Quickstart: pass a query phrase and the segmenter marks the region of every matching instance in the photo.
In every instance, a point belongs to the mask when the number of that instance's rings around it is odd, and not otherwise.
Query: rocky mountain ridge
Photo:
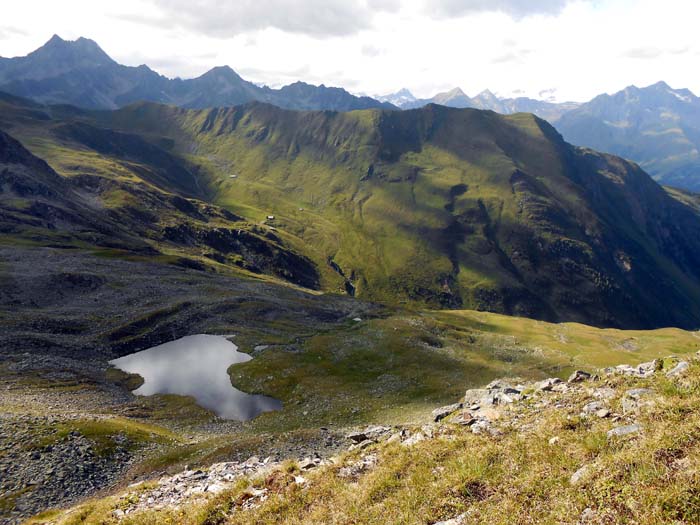
[[[664,184],[694,191],[700,190],[700,99],[687,89],[673,89],[663,81],[644,88],[630,86],[612,95],[601,95],[562,116],[556,125],[566,140],[576,144],[619,155],[636,161],[657,180]]]
[[[496,111],[501,114],[532,113],[554,124],[570,143],[622,156],[638,163],[663,184],[694,191],[700,190],[700,153],[700,100],[688,89],[671,89],[664,81],[644,88],[630,86],[613,95],[601,95],[586,103],[568,102],[560,103],[523,97],[500,97],[486,90],[470,98],[459,87],[423,100],[417,99],[407,89],[375,98],[353,95],[343,89],[296,82],[278,89],[257,85],[242,78],[230,66],[217,67],[194,79],[168,79],[145,66],[127,67],[114,62],[94,41],[82,38],[70,43],[55,35],[43,46],[25,57],[0,58],[0,91],[52,104],[69,104],[92,109],[116,109],[138,101],[149,101],[191,108],[207,108],[238,105],[258,101],[294,110],[323,110],[346,111],[374,108],[393,109],[415,109],[431,104]]]
[[[90,109],[113,109],[144,100],[193,108],[240,105],[255,100],[271,103],[281,107],[300,110],[317,109],[345,111],[372,108],[393,108],[394,106],[366,97],[356,97],[343,89],[305,84],[300,82],[278,89],[259,86],[242,78],[228,66],[217,67],[194,79],[171,79],[157,73],[145,65],[130,67],[119,64],[108,56],[94,41],[84,38],[67,42],[55,34],[45,45],[24,57],[0,59],[0,91],[46,103],[69,104]]]

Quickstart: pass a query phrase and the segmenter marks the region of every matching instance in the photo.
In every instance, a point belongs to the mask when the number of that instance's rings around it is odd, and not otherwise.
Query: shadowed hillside
[[[633,163],[567,145],[551,126],[531,115],[500,116],[494,113],[432,106],[408,112],[294,113],[258,104],[230,109],[190,112],[149,105],[135,106],[103,116],[103,124],[119,127],[135,125],[150,135],[166,134],[175,141],[175,149],[217,161],[218,167],[208,172],[214,200],[243,214],[276,214],[276,225],[314,247],[319,262],[330,258],[362,296],[377,299],[417,300],[444,307],[463,306],[551,319],[578,319],[605,325],[648,326],[680,323],[687,326],[697,325],[697,264],[700,253],[697,241],[700,224],[694,211],[672,198]],[[668,305],[679,305],[678,312],[669,312]],[[234,181],[227,180],[229,172],[239,175]]]
[[[247,223],[241,218],[223,209],[162,190],[154,184],[169,185],[176,191],[181,185],[180,175],[192,176],[162,151],[133,137],[100,129],[92,130],[80,124],[58,125],[53,132],[60,137],[82,137],[86,144],[96,144],[100,150],[128,157],[135,151],[152,159],[154,163],[146,168],[138,164],[105,165],[106,172],[98,172],[99,162],[94,163],[95,173],[79,165],[80,173],[68,178],[61,176],[42,160],[34,156],[12,137],[0,131],[0,230],[4,243],[65,248],[89,248],[109,255],[136,256],[204,271],[209,265],[232,268],[250,274],[266,273],[309,288],[318,288],[318,274],[310,260],[284,247],[280,239]],[[159,161],[165,160],[163,178],[159,178]]]

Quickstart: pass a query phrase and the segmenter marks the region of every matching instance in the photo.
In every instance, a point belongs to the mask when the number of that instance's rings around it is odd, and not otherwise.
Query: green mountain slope
[[[201,197],[253,222],[266,222],[280,242],[314,262],[322,289],[353,293],[372,300],[421,302],[438,307],[466,307],[553,320],[574,320],[608,326],[645,327],[667,325],[696,327],[700,319],[700,219],[693,208],[671,197],[636,166],[620,159],[570,146],[545,122],[525,113],[508,116],[477,110],[458,110],[432,105],[415,111],[294,112],[256,103],[233,108],[194,111],[152,104],[138,104],[113,112],[88,113],[60,108],[43,109],[48,122],[22,115],[28,109],[6,109],[0,121],[58,170],[68,174],[80,171],[71,157],[78,152],[121,164],[131,153],[90,143],[82,134],[65,135],[65,126],[88,126],[138,138],[143,144],[138,162],[153,170],[149,160],[168,156],[180,160],[197,182]]]

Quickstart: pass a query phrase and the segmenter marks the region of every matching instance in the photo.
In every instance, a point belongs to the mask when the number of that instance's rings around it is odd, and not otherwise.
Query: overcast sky
[[[115,60],[128,65],[146,64],[166,76],[194,77],[217,65],[229,65],[247,79],[276,87],[296,80],[344,87],[354,93],[383,94],[406,87],[422,98],[459,85],[469,96],[488,88],[500,95],[516,95],[584,101],[602,92],[613,92],[633,83],[641,87],[663,79],[676,88],[687,87],[700,95],[700,2],[686,0],[357,0],[120,0],[25,0],[5,2],[0,20],[0,56],[8,57],[28,54],[56,33],[67,40],[83,36],[96,40]]]

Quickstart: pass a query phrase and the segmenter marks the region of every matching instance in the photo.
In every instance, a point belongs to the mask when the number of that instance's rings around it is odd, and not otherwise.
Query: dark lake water
[[[242,392],[232,386],[227,370],[232,364],[245,362],[251,360],[251,356],[237,351],[237,346],[221,336],[205,335],[192,335],[110,361],[112,365],[126,372],[140,375],[144,380],[144,384],[133,392],[138,395],[175,394],[194,397],[199,405],[212,411],[222,418],[238,420],[248,420],[264,412],[281,409],[282,403],[275,399],[261,395],[253,395]]]

